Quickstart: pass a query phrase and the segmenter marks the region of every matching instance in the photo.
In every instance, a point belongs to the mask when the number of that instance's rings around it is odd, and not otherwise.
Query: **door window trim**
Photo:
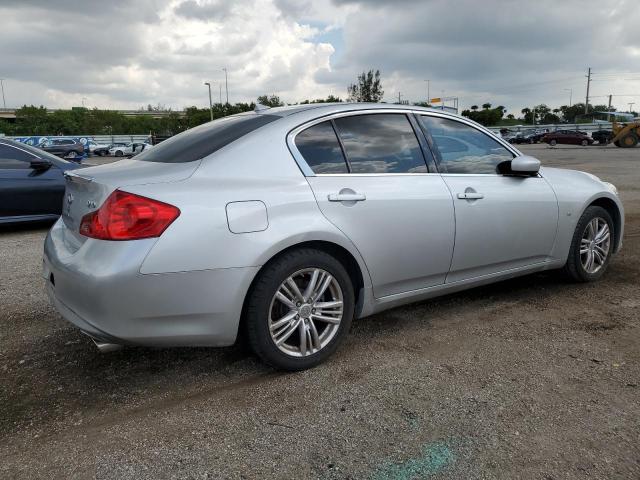
[[[329,114],[306,122],[290,130],[286,137],[286,143],[295,161],[305,177],[328,176],[404,176],[427,175],[440,175],[435,168],[435,160],[430,149],[425,151],[422,129],[416,130],[411,118],[412,113],[417,113],[416,110],[396,108],[376,108],[378,109],[355,110],[351,110]],[[429,172],[407,173],[409,172],[397,173],[351,173],[351,165],[344,149],[344,146],[336,128],[334,120],[338,118],[365,115],[370,115],[373,114],[401,114],[406,117],[416,137],[424,160],[427,168]],[[313,171],[297,148],[295,141],[297,135],[308,128],[326,121],[330,121],[339,143],[350,173],[322,174],[318,174]]]

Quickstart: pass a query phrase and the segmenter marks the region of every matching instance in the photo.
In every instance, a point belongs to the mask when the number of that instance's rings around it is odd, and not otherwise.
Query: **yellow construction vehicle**
[[[610,142],[621,148],[629,148],[634,147],[639,143],[640,137],[640,120],[634,120],[627,123],[620,123],[614,120],[612,123],[612,137]]]

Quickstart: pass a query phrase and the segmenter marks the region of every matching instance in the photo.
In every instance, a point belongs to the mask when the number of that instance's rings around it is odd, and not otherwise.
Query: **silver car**
[[[129,160],[68,173],[63,215],[45,238],[44,275],[51,300],[59,312],[106,350],[122,345],[171,346],[226,346],[243,334],[260,358],[279,369],[296,370],[312,367],[332,354],[346,335],[352,321],[392,307],[530,273],[563,268],[570,278],[583,282],[599,279],[622,244],[624,212],[615,187],[588,173],[544,167],[473,121],[437,110],[380,104],[319,104],[259,110],[221,119],[186,131]]]

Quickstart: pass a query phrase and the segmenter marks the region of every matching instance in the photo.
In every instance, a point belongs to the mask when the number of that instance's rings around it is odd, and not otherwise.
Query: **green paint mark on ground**
[[[445,443],[439,442],[435,442],[424,446],[421,455],[417,457],[398,464],[387,463],[379,468],[372,477],[372,480],[411,480],[422,479],[435,474],[439,472],[455,461],[454,455],[450,449]]]

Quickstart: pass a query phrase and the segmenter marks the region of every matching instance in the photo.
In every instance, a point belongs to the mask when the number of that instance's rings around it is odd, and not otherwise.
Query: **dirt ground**
[[[279,374],[265,367],[240,347],[221,349],[154,349],[132,348],[101,355],[84,335],[62,320],[48,304],[40,276],[42,245],[47,226],[2,229],[0,238],[0,478],[255,479],[432,479],[498,478],[503,479],[639,479],[640,470],[640,148],[629,150],[607,147],[550,147],[535,144],[521,149],[540,158],[543,164],[585,170],[617,185],[626,207],[625,245],[602,282],[586,285],[568,284],[552,272],[525,277],[397,309],[355,322],[351,334],[337,355],[319,368],[296,374]]]

